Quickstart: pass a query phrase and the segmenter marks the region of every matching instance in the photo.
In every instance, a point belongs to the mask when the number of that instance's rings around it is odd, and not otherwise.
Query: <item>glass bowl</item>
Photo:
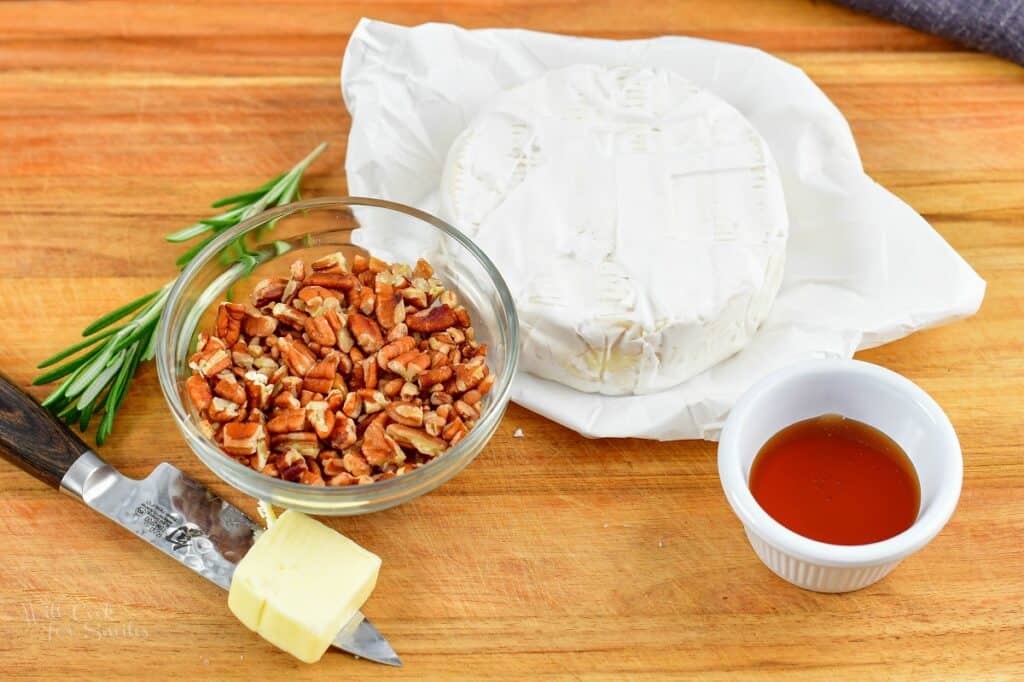
[[[406,502],[437,487],[463,469],[480,453],[495,432],[509,401],[511,384],[519,360],[518,320],[509,290],[490,259],[462,233],[441,220],[416,209],[388,201],[351,197],[308,199],[265,211],[216,236],[186,267],[170,290],[159,328],[155,358],[161,387],[172,413],[189,446],[206,466],[233,487],[274,505],[320,515],[355,515],[384,509]],[[355,253],[371,254],[390,262],[415,263],[417,258],[426,258],[445,285],[456,292],[470,313],[478,340],[488,344],[488,365],[497,378],[482,403],[482,414],[474,428],[455,447],[418,469],[392,479],[369,484],[340,487],[316,487],[265,476],[229,457],[198,428],[198,415],[187,395],[184,384],[192,372],[186,365],[200,331],[212,329],[215,306],[235,290],[242,301],[255,282],[270,275],[287,275],[289,262],[299,257],[309,261],[341,249],[350,260]]]

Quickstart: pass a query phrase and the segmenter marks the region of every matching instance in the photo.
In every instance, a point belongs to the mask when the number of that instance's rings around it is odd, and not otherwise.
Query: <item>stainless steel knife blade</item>
[[[61,490],[78,498],[92,508],[225,590],[229,589],[236,565],[251,547],[262,528],[245,514],[170,464],[161,462],[146,479],[136,480],[124,476],[94,453],[88,450],[74,462],[60,481]],[[387,665],[400,666],[401,661],[386,639],[361,613],[357,613],[341,630],[333,642],[334,646],[356,656]]]

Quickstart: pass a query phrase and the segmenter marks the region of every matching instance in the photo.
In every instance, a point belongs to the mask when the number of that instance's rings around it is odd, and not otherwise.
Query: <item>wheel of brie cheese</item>
[[[782,279],[788,224],[780,176],[766,143],[747,120],[729,104],[671,72],[647,68],[578,65],[555,71],[497,96],[456,140],[448,154],[441,189],[443,215],[488,253],[508,283],[518,308],[522,333],[522,369],[582,391],[614,395],[649,393],[678,385],[744,348],[768,315]]]

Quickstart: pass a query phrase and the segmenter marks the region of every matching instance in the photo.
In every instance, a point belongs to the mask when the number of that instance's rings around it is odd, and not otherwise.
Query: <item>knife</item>
[[[243,513],[170,464],[161,462],[146,479],[137,480],[126,477],[104,461],[71,431],[0,373],[0,456],[49,485],[71,495],[225,590],[229,589],[236,565],[251,547],[262,527]],[[401,666],[400,660],[384,636],[358,611],[333,640],[333,646],[362,658],[387,665]]]

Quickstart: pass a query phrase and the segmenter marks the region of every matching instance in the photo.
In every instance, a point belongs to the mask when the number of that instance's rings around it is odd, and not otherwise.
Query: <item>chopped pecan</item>
[[[190,367],[200,373],[203,377],[210,378],[218,374],[231,366],[231,356],[229,352],[226,348],[216,346],[208,343],[204,350],[192,356],[189,363]]]
[[[243,330],[246,335],[252,337],[265,337],[275,333],[279,322],[274,317],[256,312],[256,313],[247,312],[243,321]]]
[[[437,300],[440,304],[445,305],[454,309],[458,304],[457,296],[454,291],[449,290],[445,290],[438,295]]]
[[[342,457],[336,452],[331,449],[326,451],[321,451],[317,458],[319,462],[324,476],[328,478],[344,471],[348,471],[344,467]]]
[[[247,352],[247,348],[246,351],[236,350],[232,350],[231,354],[233,365],[232,371],[238,369],[247,370],[253,368],[254,358]]]
[[[355,254],[353,258],[352,273],[359,274],[368,270],[369,268],[369,261],[367,257],[361,254]]]
[[[349,417],[355,419],[359,417],[362,412],[363,403],[360,395],[356,392],[350,392],[346,397],[342,408],[342,412]]]
[[[416,341],[414,337],[410,336],[405,336],[389,343],[381,348],[377,354],[377,360],[378,364],[381,369],[387,369],[390,361],[405,353],[413,350],[416,346]]]
[[[322,439],[327,439],[332,435],[336,420],[335,415],[330,409],[327,402],[322,400],[315,400],[307,403],[305,407],[307,420],[313,428],[317,436]]]
[[[273,388],[267,384],[267,376],[258,372],[250,372],[245,375],[244,384],[248,400],[248,405],[257,410],[264,410],[268,407],[272,394]]]
[[[428,340],[428,345],[431,350],[442,354],[446,356],[454,349],[454,343],[449,335],[445,332],[432,335]]]
[[[343,253],[339,251],[332,253],[313,261],[310,265],[314,271],[327,271],[343,273],[347,273],[348,269],[347,262]]]
[[[391,420],[400,424],[415,427],[419,427],[423,425],[424,416],[422,407],[407,401],[395,401],[387,404],[385,409]]]
[[[338,384],[330,390],[325,397],[331,410],[336,412],[340,410],[343,404],[347,391],[344,384],[344,379],[339,376],[335,376],[335,383]]]
[[[311,432],[291,432],[274,435],[270,439],[271,449],[276,452],[281,452],[292,450],[304,456],[315,456],[320,452],[320,447],[317,435]]]
[[[291,327],[300,331],[304,329],[305,323],[309,316],[307,314],[288,304],[279,302],[274,304],[271,310],[271,313],[275,319]]]
[[[488,373],[484,378],[477,386],[476,390],[479,391],[482,395],[486,395],[493,385],[496,378],[496,375]]]
[[[462,400],[458,400],[454,402],[454,410],[459,416],[466,420],[476,420],[479,416],[479,412],[475,406],[469,404]]]
[[[286,337],[279,338],[277,346],[284,362],[294,374],[303,377],[310,372],[316,363],[316,357],[305,344],[298,340],[293,340]]]
[[[368,353],[372,353],[381,349],[383,345],[383,337],[380,329],[376,322],[362,314],[355,313],[349,316],[349,327],[354,335],[356,342],[362,349]]]
[[[272,403],[273,407],[280,410],[297,409],[301,406],[297,396],[288,391],[282,391],[275,396]]]
[[[332,390],[336,376],[338,363],[340,359],[340,354],[335,351],[329,353],[322,359],[316,362],[310,370],[305,375],[302,383],[303,389],[325,394]]]
[[[263,436],[263,428],[259,423],[245,422],[233,422],[224,425],[222,448],[229,454],[236,456],[246,456],[256,454],[258,442]]]
[[[453,371],[452,367],[445,365],[424,371],[417,376],[417,380],[421,389],[425,390],[436,384],[440,384],[449,380],[453,376]]]
[[[421,309],[425,309],[429,304],[427,294],[423,290],[413,287],[408,287],[401,290],[402,300],[418,312]]]
[[[216,440],[219,438],[219,434],[222,429],[223,425],[219,423],[216,424],[212,423],[207,419],[200,419],[198,425],[201,433],[211,440]]]
[[[405,316],[405,307],[402,293],[397,291],[391,282],[382,273],[377,275],[375,283],[376,315],[381,326],[386,329],[391,329],[400,323],[404,322]]]
[[[390,343],[409,335],[408,334],[408,326],[403,322],[397,324],[389,330],[385,338],[386,342]]]
[[[428,456],[435,457],[443,453],[448,447],[448,443],[441,439],[430,435],[426,431],[401,424],[389,424],[386,430],[387,435],[391,436],[397,443],[403,446],[412,448]]]
[[[364,433],[361,451],[367,462],[374,466],[381,466],[387,464],[397,464],[405,461],[405,454],[394,439],[386,433],[383,427],[377,422],[372,422]]]
[[[464,435],[468,430],[465,424],[460,417],[455,417],[444,429],[442,433],[442,437],[449,442],[453,441],[458,435],[461,440],[459,434]]]
[[[374,313],[376,297],[373,290],[368,287],[366,287],[359,290],[356,295],[355,307],[364,315],[370,315]]]
[[[403,400],[410,401],[417,397],[419,393],[419,387],[413,382],[406,381],[403,385],[399,393],[400,398]]]
[[[310,316],[305,320],[304,328],[309,337],[312,341],[325,346],[334,346],[336,342],[336,335],[327,319],[323,316]]]
[[[293,407],[279,411],[267,424],[267,431],[272,434],[295,432],[300,432],[305,430],[307,421],[307,413],[305,409],[301,407]]]
[[[405,321],[410,330],[427,333],[444,330],[454,325],[458,321],[455,312],[448,306],[443,304],[419,311],[406,317]]]
[[[362,399],[363,409],[366,414],[373,414],[382,411],[389,401],[381,392],[376,390],[366,388],[357,390],[357,395]]]
[[[305,284],[309,286],[317,286],[346,292],[352,289],[357,285],[358,281],[354,275],[329,272],[314,272],[306,279]]]
[[[343,326],[336,330],[337,340],[337,346],[343,353],[348,353],[353,349],[355,342],[347,326]],[[347,324],[347,318],[343,321]]]
[[[377,363],[373,356],[362,360],[362,369],[363,375],[362,380],[364,388],[373,389],[377,388],[378,380]]]
[[[414,349],[398,356],[394,359],[387,363],[388,369],[394,372],[408,381],[415,381],[418,375],[429,368],[430,364],[430,355]]]
[[[423,421],[423,427],[428,434],[435,437],[439,436],[444,428],[446,423],[444,418],[434,411],[429,411],[424,414]]]
[[[357,477],[371,474],[371,468],[366,458],[358,452],[354,451],[348,451],[343,455],[342,460],[343,465],[348,472]]]
[[[319,471],[308,470],[301,473],[298,479],[298,482],[303,484],[315,486],[324,486],[326,485]]]
[[[436,406],[449,405],[455,401],[450,394],[443,391],[437,391],[430,394],[430,404]]]
[[[243,386],[236,381],[232,375],[231,378],[220,378],[214,388],[214,393],[220,397],[240,405],[246,404],[246,392]]]
[[[293,464],[280,469],[280,477],[281,479],[293,482],[299,482],[304,474],[308,472],[308,466],[305,460],[301,458]]]
[[[264,279],[257,283],[252,292],[251,301],[256,308],[260,308],[271,302],[280,300],[283,294],[287,279],[280,277],[274,277],[276,278]]]
[[[212,399],[212,393],[208,383],[200,374],[192,374],[186,382],[186,389],[190,398],[198,411],[203,412],[209,407]]]
[[[216,324],[216,334],[229,346],[233,345],[240,337],[242,325],[242,321],[245,315],[245,308],[242,304],[224,302],[218,308]]]
[[[330,435],[330,444],[341,451],[355,444],[357,439],[356,424],[354,420],[343,413],[339,412],[334,416],[336,417],[333,430]]]
[[[432,277],[434,273],[433,269],[427,261],[421,258],[417,260],[413,273],[412,273],[414,277],[425,279],[428,279]]]
[[[337,487],[355,485],[359,483],[359,479],[346,472],[342,472],[326,480],[328,486]]]
[[[298,376],[289,375],[279,379],[277,382],[280,391],[284,392],[285,391],[296,397],[299,395],[303,382],[303,378]]]
[[[487,368],[483,358],[474,358],[468,362],[463,364],[459,364],[454,367],[455,375],[455,390],[461,393],[465,392],[474,388],[480,384],[487,372]]]
[[[387,398],[392,398],[399,394],[406,382],[402,378],[398,377],[387,381],[382,387],[382,391]]]
[[[227,400],[218,396],[212,398],[209,410],[209,417],[212,421],[224,423],[244,419],[245,413],[241,406],[233,401]]]
[[[342,301],[343,297],[338,289],[333,289],[313,284],[307,284],[297,291],[297,298],[307,303],[312,300],[318,298],[322,300],[331,299]]]

